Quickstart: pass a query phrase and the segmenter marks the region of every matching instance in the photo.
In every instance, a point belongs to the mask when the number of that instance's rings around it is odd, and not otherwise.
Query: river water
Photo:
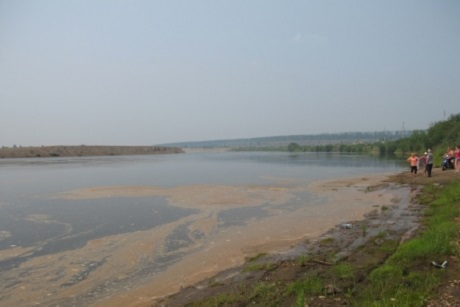
[[[401,171],[403,166],[400,161],[369,156],[322,153],[221,152],[217,153],[192,153],[167,155],[15,159],[0,159],[0,270],[6,278],[0,284],[5,294],[0,297],[0,302],[21,304],[18,291],[38,286],[43,275],[54,281],[55,290],[47,290],[48,301],[39,298],[44,290],[29,291],[31,300],[53,304],[65,302],[66,297],[90,300],[98,296],[87,289],[101,288],[90,278],[97,276],[96,271],[111,259],[115,261],[111,270],[119,264],[116,259],[128,250],[127,243],[119,243],[128,238],[140,246],[149,245],[142,260],[134,259],[131,267],[121,268],[116,278],[100,269],[101,276],[107,276],[104,291],[110,292],[110,287],[117,289],[125,278],[149,279],[159,272],[163,272],[188,255],[213,244],[212,239],[230,229],[266,220],[279,215],[278,219],[308,205],[321,207],[321,198],[303,187],[320,180],[371,175]],[[88,249],[95,241],[101,243],[91,259]],[[74,291],[60,292],[73,287]],[[117,243],[121,246],[109,250]],[[54,262],[62,261],[58,268]]]

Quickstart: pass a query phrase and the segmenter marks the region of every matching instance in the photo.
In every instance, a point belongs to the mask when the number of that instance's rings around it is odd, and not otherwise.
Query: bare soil
[[[267,285],[285,285],[309,276],[318,276],[328,281],[322,295],[315,296],[309,299],[305,306],[340,306],[353,304],[353,296],[368,283],[367,277],[370,272],[384,262],[394,251],[400,243],[413,237],[419,229],[420,212],[424,208],[415,201],[415,197],[420,194],[421,187],[430,184],[443,185],[456,180],[460,180],[460,174],[450,170],[442,171],[436,168],[431,179],[421,174],[414,178],[407,172],[391,176],[388,180],[368,189],[379,189],[383,186],[405,186],[412,190],[412,199],[404,200],[381,212],[376,211],[367,214],[365,219],[351,222],[351,228],[347,225],[339,225],[314,240],[304,242],[283,253],[264,255],[248,260],[243,266],[225,271],[213,277],[189,287],[183,288],[177,293],[159,300],[152,302],[151,306],[202,306],[209,303],[213,297],[233,297],[235,301],[228,303],[224,306],[246,306],[252,304],[260,305],[260,297],[254,297],[254,289],[263,283]],[[442,282],[432,299],[426,306],[460,306],[460,260],[456,257],[451,257]],[[353,269],[355,273],[354,278],[337,278],[337,275],[331,274],[331,266],[345,260]],[[295,302],[295,294],[281,296],[274,292],[272,297],[267,293],[270,306],[292,306]],[[419,263],[419,270],[436,269],[429,263]],[[460,235],[456,244],[460,247]]]

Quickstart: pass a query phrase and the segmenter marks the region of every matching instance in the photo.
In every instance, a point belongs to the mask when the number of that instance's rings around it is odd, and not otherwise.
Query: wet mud
[[[268,186],[240,186],[206,185],[163,188],[146,186],[134,187],[101,187],[71,191],[50,196],[48,202],[57,204],[60,200],[110,204],[145,201],[154,198],[164,199],[168,207],[189,210],[152,227],[125,229],[131,226],[132,222],[118,221],[120,227],[107,226],[110,219],[105,220],[97,233],[92,230],[70,248],[67,240],[71,234],[69,227],[63,220],[52,220],[46,212],[29,217],[34,223],[58,226],[62,235],[56,240],[45,242],[40,246],[33,245],[13,246],[0,250],[0,263],[2,278],[0,282],[0,306],[150,306],[160,298],[196,284],[223,271],[242,265],[246,258],[262,253],[276,254],[280,257],[290,257],[294,254],[303,252],[302,242],[316,239],[338,225],[365,219],[369,224],[366,230],[378,232],[381,227],[392,228],[402,227],[406,233],[417,225],[408,208],[411,189],[385,184],[373,189],[387,176],[367,176],[362,177],[329,181],[306,182],[301,180],[287,180]],[[372,215],[381,216],[385,207],[392,207],[391,214],[383,220],[378,218],[372,219]],[[362,230],[354,227],[338,234],[344,238]],[[9,234],[1,232],[1,242],[9,239]],[[86,233],[83,226],[77,233]],[[361,244],[355,240],[348,245]]]

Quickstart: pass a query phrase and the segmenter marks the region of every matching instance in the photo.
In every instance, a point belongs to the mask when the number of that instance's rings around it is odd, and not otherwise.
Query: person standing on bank
[[[433,155],[431,151],[431,149],[428,149],[426,157],[426,173],[428,177],[431,177],[432,173],[433,161]]]
[[[423,169],[424,171],[425,176],[426,174],[426,160],[427,152],[425,152],[423,156],[420,159],[420,165]]]
[[[413,176],[414,177],[416,176],[417,172],[417,168],[418,160],[419,160],[416,156],[414,152],[407,160],[408,161],[410,165],[410,169]]]
[[[459,145],[455,147],[457,148],[456,149],[454,153],[455,153],[455,171],[456,173],[460,172],[460,145]]]

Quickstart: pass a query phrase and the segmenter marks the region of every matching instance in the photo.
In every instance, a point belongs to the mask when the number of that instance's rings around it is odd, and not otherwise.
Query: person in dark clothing
[[[431,177],[432,173],[433,161],[433,155],[431,151],[431,149],[428,149],[426,157],[426,173],[428,177]]]

